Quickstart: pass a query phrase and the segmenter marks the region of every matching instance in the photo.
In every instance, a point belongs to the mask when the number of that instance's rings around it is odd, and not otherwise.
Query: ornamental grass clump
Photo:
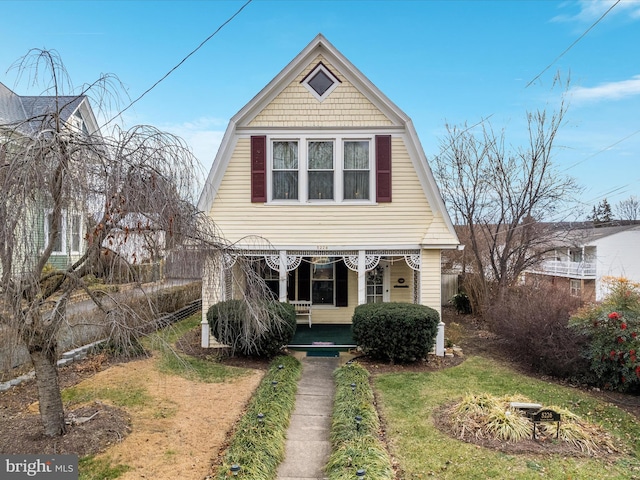
[[[607,389],[623,391],[640,391],[640,284],[621,278],[605,278],[605,284],[608,288],[609,294],[600,304],[590,305],[578,311],[571,319],[570,325],[575,331],[588,337],[587,347],[584,353],[599,385]]]
[[[450,413],[452,421],[453,430],[458,438],[464,439],[471,435],[477,439],[484,438],[496,438],[506,441],[518,441],[531,435],[531,422],[517,410],[510,407],[510,402],[518,401],[522,402],[527,400],[521,396],[513,396],[497,397],[487,394],[473,395],[469,394],[451,408]]]
[[[511,407],[512,402],[532,403],[530,399],[520,395],[498,397],[487,394],[474,395],[471,393],[447,409],[454,435],[461,440],[496,439],[505,442],[515,443],[533,438],[533,423],[522,410]],[[561,420],[559,424],[542,422],[537,424],[537,437],[541,440],[554,440],[558,434],[557,442],[566,442],[584,454],[589,455],[611,454],[618,451],[611,436],[595,425],[588,423],[572,412],[562,407],[552,406],[548,408],[560,414]]]
[[[374,404],[374,397],[369,382],[369,374],[364,368],[356,363],[349,363],[335,371],[336,389],[331,431],[332,452],[326,468],[326,473],[329,480],[353,480],[358,470],[365,470],[366,478],[381,480],[392,480],[394,476],[389,455],[379,437],[380,423]]]
[[[295,404],[295,396],[297,389],[297,382],[301,373],[301,363],[294,358],[287,356],[275,357],[253,396],[244,415],[238,423],[215,478],[221,480],[228,478],[233,465],[239,465],[238,477],[254,480],[275,480],[278,466],[284,458],[286,433]]]

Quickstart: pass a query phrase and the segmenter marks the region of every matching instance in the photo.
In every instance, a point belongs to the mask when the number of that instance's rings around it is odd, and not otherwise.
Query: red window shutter
[[[377,135],[375,138],[376,144],[375,148],[376,152],[376,198],[377,202],[391,202],[392,198],[391,179],[391,135]]]
[[[251,136],[251,202],[267,202],[266,193],[266,136]]]

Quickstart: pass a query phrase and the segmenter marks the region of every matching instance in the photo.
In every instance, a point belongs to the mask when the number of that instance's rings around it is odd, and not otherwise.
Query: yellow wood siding
[[[312,248],[321,245],[357,246],[376,245],[419,245],[429,232],[433,216],[404,143],[403,136],[394,136],[392,140],[392,179],[393,201],[389,203],[358,205],[343,203],[308,203],[274,204],[250,203],[250,138],[239,139],[211,209],[210,214],[227,240],[237,242],[251,235],[264,237],[274,245],[306,245]],[[442,239],[435,236],[429,241],[437,243],[451,240],[448,232],[438,229],[443,235]]]
[[[300,75],[284,89],[249,123],[249,127],[312,127],[389,126],[393,123],[374,105],[336,70],[323,56],[319,55],[314,61],[310,63]],[[301,82],[305,77],[319,62],[323,63],[341,82],[331,94],[321,102],[316,99]]]
[[[413,303],[413,271],[403,259],[402,261],[397,261],[392,264],[390,274],[390,302],[398,302]],[[404,283],[398,283],[400,278],[404,279]]]

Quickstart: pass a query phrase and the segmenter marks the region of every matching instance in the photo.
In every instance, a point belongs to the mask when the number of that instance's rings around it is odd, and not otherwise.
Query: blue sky
[[[124,125],[150,124],[179,135],[188,142],[208,172],[227,122],[320,32],[397,105],[412,118],[428,159],[438,154],[446,125],[475,124],[488,117],[495,131],[505,129],[507,142],[516,147],[526,142],[526,111],[555,108],[564,92],[571,103],[557,141],[556,164],[560,172],[571,175],[585,188],[580,198],[585,214],[605,196],[612,205],[640,191],[640,0],[621,0],[598,24],[553,64],[554,60],[593,25],[616,0],[558,1],[407,1],[253,0],[240,14],[124,115]],[[24,78],[16,83],[17,71],[9,66],[32,48],[57,49],[76,87],[92,81],[104,73],[114,73],[125,86],[131,100],[138,97],[184,58],[242,6],[246,0],[192,1],[4,1],[0,2],[0,81],[22,95],[41,93]],[[564,83],[570,78],[569,93],[553,82],[558,76]]]

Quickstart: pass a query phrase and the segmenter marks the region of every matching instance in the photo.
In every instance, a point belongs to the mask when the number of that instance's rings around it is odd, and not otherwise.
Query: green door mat
[[[334,349],[316,348],[312,348],[314,349],[309,349],[306,353],[306,357],[339,357],[339,351]]]

